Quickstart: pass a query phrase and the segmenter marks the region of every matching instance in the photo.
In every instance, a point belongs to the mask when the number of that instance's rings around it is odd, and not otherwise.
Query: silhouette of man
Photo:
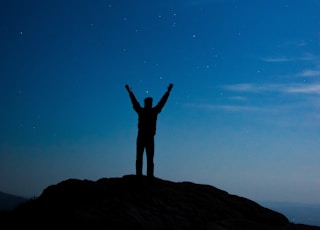
[[[156,127],[157,117],[166,103],[173,86],[173,84],[170,84],[167,90],[158,103],[155,107],[152,107],[152,103],[153,101],[152,97],[146,97],[144,100],[144,107],[141,107],[134,94],[133,93],[131,88],[127,85],[125,85],[130,97],[133,107],[133,109],[137,112],[138,116],[138,133],[136,143],[136,176],[142,176],[143,159],[143,155],[144,149],[146,150],[147,162],[147,178],[154,178],[154,165],[153,161],[154,155],[154,137],[156,133]]]

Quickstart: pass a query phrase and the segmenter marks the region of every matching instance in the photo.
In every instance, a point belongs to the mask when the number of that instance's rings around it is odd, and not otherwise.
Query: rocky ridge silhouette
[[[12,211],[1,215],[0,222],[13,228],[20,226],[38,228],[51,227],[99,229],[123,229],[150,230],[171,229],[182,230],[195,229],[200,230],[215,229],[219,230],[234,229],[285,230],[320,229],[320,227],[290,223],[284,215],[264,207],[246,198],[230,194],[213,186],[186,182],[174,182],[157,178],[150,180],[144,176],[140,179],[134,175],[127,175],[117,178],[102,178],[96,181],[73,179],[68,179],[57,184],[47,187],[40,196],[22,204]]]

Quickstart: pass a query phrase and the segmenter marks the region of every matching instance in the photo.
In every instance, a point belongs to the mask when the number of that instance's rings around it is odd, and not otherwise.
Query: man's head
[[[144,107],[147,108],[152,108],[152,104],[153,100],[152,97],[148,97],[144,99]]]

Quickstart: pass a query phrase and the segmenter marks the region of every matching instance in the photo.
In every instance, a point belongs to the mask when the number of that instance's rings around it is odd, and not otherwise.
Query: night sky
[[[118,177],[135,173],[135,147],[138,117],[132,107],[125,84],[130,85],[141,105],[145,97],[152,96],[155,104],[162,96],[171,82],[174,86],[166,104],[158,117],[157,132],[155,139],[155,177],[173,181],[187,181],[212,185],[228,192],[254,200],[281,201],[320,204],[320,100],[320,2],[316,0],[165,0],[157,1],[133,0],[0,0],[0,7],[0,179],[0,191],[27,197],[39,196],[46,187],[70,178],[95,180],[105,177]],[[144,174],[147,169],[144,158]]]

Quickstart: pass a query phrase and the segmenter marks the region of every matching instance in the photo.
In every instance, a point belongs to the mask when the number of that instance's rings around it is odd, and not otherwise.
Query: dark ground
[[[103,178],[96,181],[69,179],[48,187],[43,192],[39,197],[26,202],[9,212],[3,212],[0,216],[1,225],[9,226],[5,229],[20,227],[44,228],[51,227],[64,227],[95,229],[128,229],[151,230],[170,229],[182,230],[195,229],[199,230],[214,229],[221,230],[232,229],[287,230],[313,230],[320,229],[320,227],[302,225],[290,223],[286,217],[282,214],[266,208],[246,198],[233,195],[212,186],[185,182],[173,182],[156,178],[150,181],[145,177],[139,179],[134,175],[127,175],[120,178]]]

